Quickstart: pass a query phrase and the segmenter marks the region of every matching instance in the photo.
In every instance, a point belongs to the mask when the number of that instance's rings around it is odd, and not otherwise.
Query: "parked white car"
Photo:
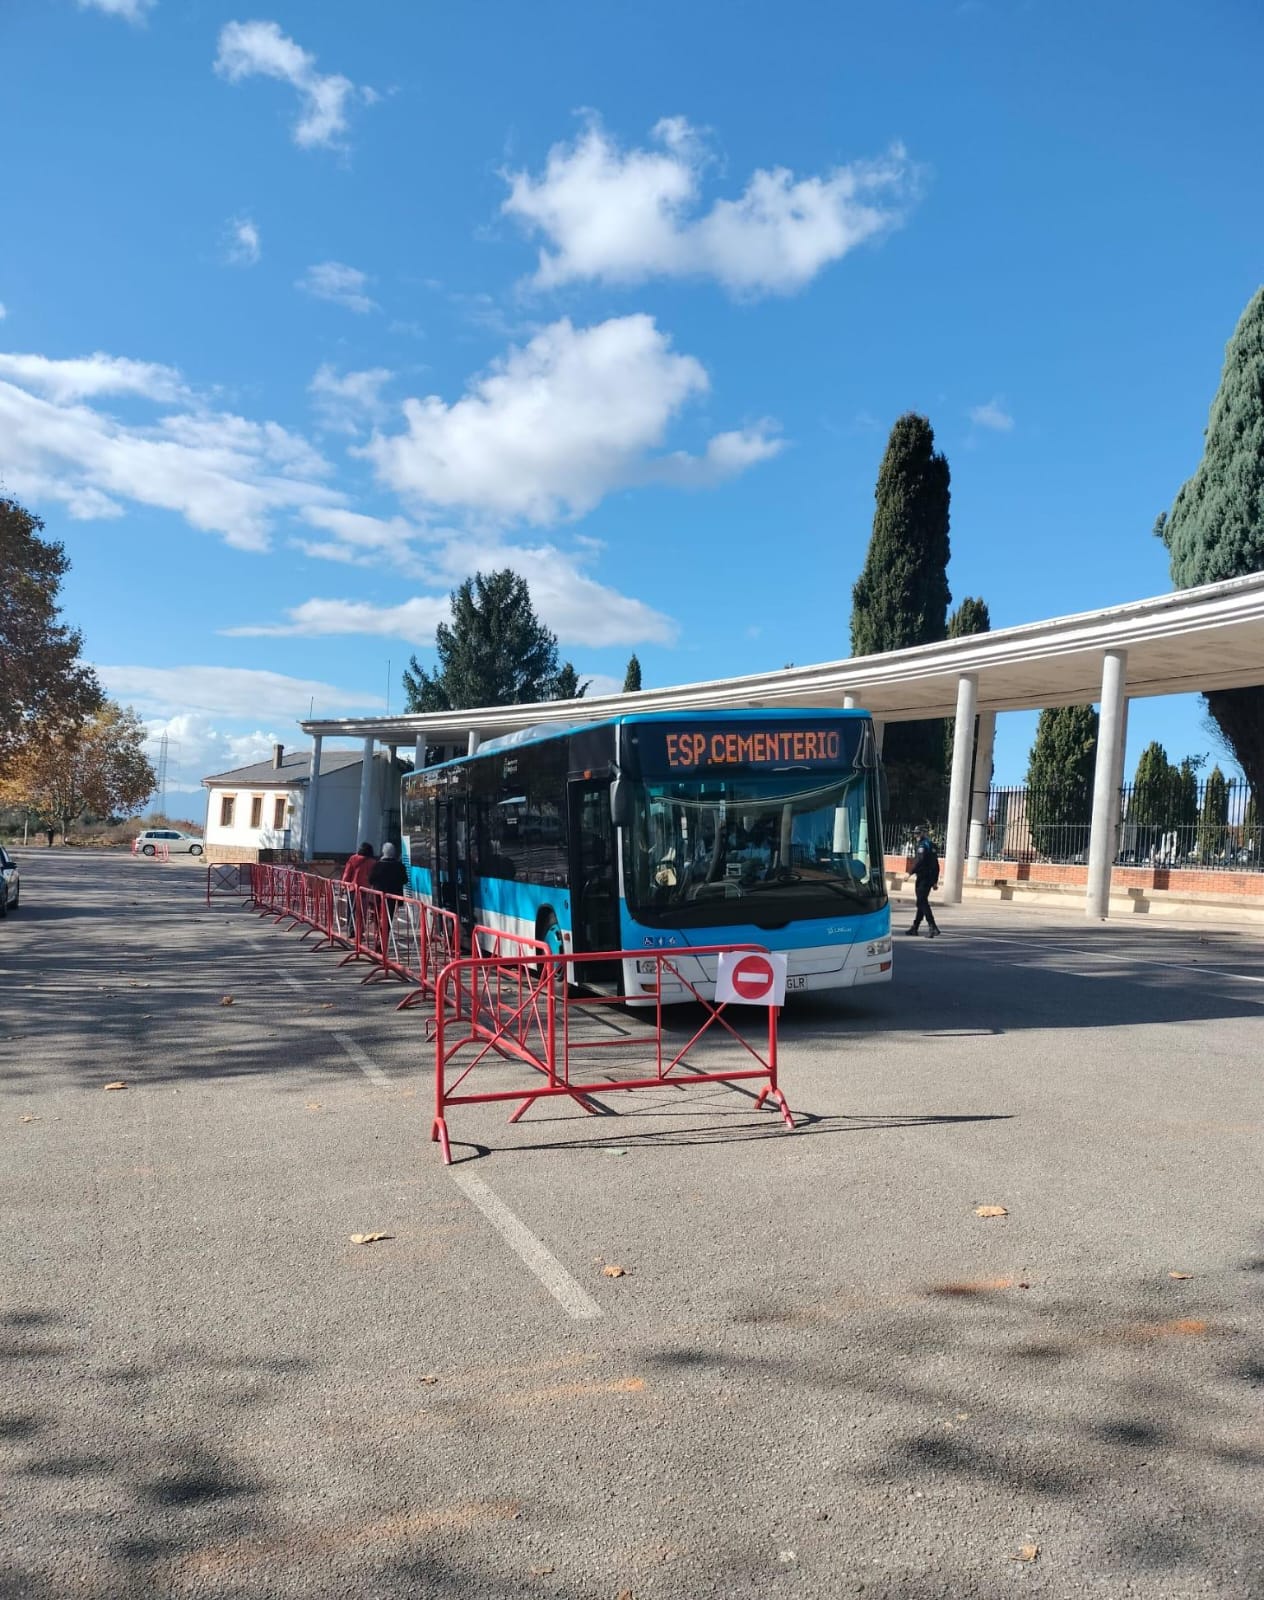
[[[193,856],[203,855],[203,840],[199,837],[170,829],[148,829],[138,836],[133,845],[133,852],[149,856],[157,854],[159,846],[165,846],[169,854],[187,853]]]

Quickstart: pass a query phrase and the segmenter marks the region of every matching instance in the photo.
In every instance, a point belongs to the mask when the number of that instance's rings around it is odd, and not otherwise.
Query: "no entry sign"
[[[788,957],[784,954],[725,952],[718,957],[716,1000],[721,1003],[732,1002],[780,1007],[784,1002],[787,975]]]

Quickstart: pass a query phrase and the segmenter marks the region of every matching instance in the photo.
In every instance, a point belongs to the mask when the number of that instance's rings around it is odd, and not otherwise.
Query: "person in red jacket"
[[[357,852],[348,858],[341,875],[341,882],[348,887],[348,931],[354,937],[356,905],[358,897],[355,892],[358,888],[367,887],[370,874],[376,864],[374,848],[370,842],[364,841]]]

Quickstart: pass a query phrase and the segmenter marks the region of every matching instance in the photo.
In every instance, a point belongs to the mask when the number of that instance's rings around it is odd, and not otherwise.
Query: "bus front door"
[[[581,781],[570,785],[569,802],[570,869],[573,939],[576,952],[619,949],[620,936],[615,828],[611,817],[609,779]],[[592,968],[582,976],[590,981],[613,975]]]
[[[436,900],[443,908],[456,913],[461,923],[462,948],[468,948],[474,920],[473,891],[469,845],[468,803],[463,797],[438,800],[436,821],[437,885]]]

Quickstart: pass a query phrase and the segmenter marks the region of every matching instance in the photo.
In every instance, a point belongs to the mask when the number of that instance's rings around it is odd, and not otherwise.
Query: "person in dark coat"
[[[407,870],[398,857],[395,846],[389,842],[382,845],[380,857],[369,872],[368,879],[369,887],[389,895],[403,895],[408,879]]]
[[[928,938],[938,937],[939,931],[929,901],[929,894],[939,883],[939,858],[929,837],[924,835],[919,842],[914,863],[914,874],[916,905],[916,914],[912,925],[907,931],[908,936],[918,936],[921,923],[925,919],[928,924]]]

